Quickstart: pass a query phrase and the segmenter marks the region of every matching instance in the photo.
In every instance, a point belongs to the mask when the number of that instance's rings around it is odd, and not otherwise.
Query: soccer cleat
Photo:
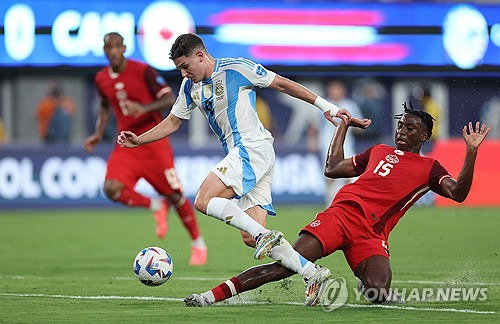
[[[327,268],[316,265],[317,270],[315,274],[307,280],[306,284],[305,299],[304,306],[315,306],[320,300],[325,290],[328,286],[329,281],[331,278],[331,271]]]
[[[207,262],[207,253],[208,251],[206,247],[192,247],[191,250],[191,256],[189,262],[190,265],[201,266],[201,265],[205,265]]]
[[[270,255],[272,248],[281,244],[281,240],[284,234],[279,231],[271,230],[267,232],[260,235],[256,240],[256,246],[254,256],[255,260],[261,260]]]
[[[163,239],[166,235],[168,231],[168,222],[167,222],[169,207],[167,203],[163,201],[162,204],[161,208],[154,213],[154,217],[156,222],[156,235],[159,239]]]
[[[185,305],[185,306],[190,307],[205,307],[210,306],[214,303],[211,302],[205,297],[201,295],[197,294],[193,294],[184,299]]]

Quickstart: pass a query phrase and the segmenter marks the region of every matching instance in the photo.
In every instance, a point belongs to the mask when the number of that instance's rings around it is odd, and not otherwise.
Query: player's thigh
[[[137,182],[142,177],[141,172],[142,168],[138,160],[131,155],[120,151],[113,151],[108,159],[107,163],[104,188],[107,195],[111,194],[112,195],[124,187],[133,188]]]
[[[272,205],[272,181],[274,170],[274,163],[269,165],[267,170],[261,175],[259,175],[258,181],[251,190],[240,198],[237,204],[241,209],[245,211],[254,210],[265,220],[266,216],[269,215],[275,216],[276,213]]]
[[[212,198],[217,197],[231,199],[236,195],[233,189],[225,184],[217,175],[212,172],[210,172],[201,185],[196,195],[194,203],[195,208],[202,213],[206,213],[207,207],[209,202]]]
[[[218,163],[211,171],[227,186],[232,188],[237,196],[242,197],[254,189],[254,187],[260,183],[262,178],[274,170],[274,151],[271,143],[265,143],[256,148],[252,148],[240,146],[234,147],[223,160]]]
[[[168,198],[169,201],[175,205],[183,198],[183,191],[182,184],[175,169],[173,159],[168,157],[162,159],[151,161],[146,161],[144,165],[145,170],[144,179],[160,194]]]
[[[380,285],[385,286],[386,282],[390,284],[391,276],[391,272],[389,258],[389,251],[387,243],[383,238],[368,238],[366,239],[361,239],[351,242],[349,246],[343,250],[345,256],[348,263],[355,275],[361,279],[365,284],[365,279],[378,286]]]
[[[313,262],[323,257],[324,254],[322,242],[316,237],[314,235],[305,232],[301,234],[293,246],[294,249],[305,258],[310,261]]]
[[[342,210],[339,208],[329,208],[323,212],[317,214],[315,219],[308,224],[300,231],[300,235],[308,234],[316,238],[316,239],[320,244],[320,248],[317,249],[322,252],[322,256],[327,256],[342,248],[346,243],[346,239],[343,222],[341,216]]]

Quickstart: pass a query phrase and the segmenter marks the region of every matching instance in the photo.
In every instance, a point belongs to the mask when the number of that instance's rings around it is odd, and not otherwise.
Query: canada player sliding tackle
[[[464,127],[462,131],[466,147],[465,160],[458,178],[454,180],[439,162],[419,154],[422,144],[431,137],[434,117],[423,111],[408,109],[405,104],[405,112],[397,116],[398,122],[395,134],[395,147],[379,144],[362,153],[346,159],[344,155],[343,145],[347,129],[358,122],[354,117],[348,125],[341,123],[330,145],[324,174],[330,178],[359,177],[358,181],[346,185],[338,192],[329,208],[318,214],[315,219],[302,229],[292,251],[281,245],[271,249],[271,257],[279,262],[251,268],[204,293],[191,295],[185,299],[186,306],[207,306],[245,291],[254,289],[266,283],[286,278],[297,272],[306,279],[306,305],[314,305],[319,302],[323,293],[328,286],[330,273],[328,269],[315,266],[313,262],[338,250],[342,250],[348,263],[356,277],[360,279],[358,287],[373,303],[390,302],[404,302],[400,296],[390,290],[392,273],[390,269],[388,236],[399,220],[416,201],[429,190],[458,202],[465,201],[471,187],[475,162],[479,147],[487,135],[490,129],[478,122]],[[289,266],[294,257],[294,251],[310,261],[303,266]]]

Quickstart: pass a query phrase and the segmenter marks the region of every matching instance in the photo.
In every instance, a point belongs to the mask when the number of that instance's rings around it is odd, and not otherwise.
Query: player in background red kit
[[[338,250],[342,250],[351,269],[361,281],[358,287],[368,299],[375,303],[386,302],[405,302],[400,296],[390,290],[392,274],[389,261],[388,237],[390,232],[408,209],[423,195],[429,190],[458,202],[463,202],[467,196],[471,187],[475,162],[479,147],[490,130],[484,125],[469,123],[462,131],[466,147],[466,156],[461,172],[455,181],[436,160],[419,155],[421,145],[432,136],[433,117],[424,111],[409,109],[405,106],[405,113],[395,117],[399,119],[395,135],[396,148],[378,143],[363,153],[346,159],[344,155],[343,146],[348,127],[360,123],[354,117],[348,125],[341,123],[330,145],[325,171],[325,175],[330,178],[359,177],[355,182],[344,186],[337,194],[329,208],[317,214],[315,219],[302,229],[294,247],[297,252],[308,260],[313,262]],[[204,293],[191,295],[184,300],[187,306],[210,306],[214,302],[226,299],[242,292],[254,289],[266,283],[279,280],[291,276],[295,272],[284,267],[278,263],[272,263],[251,268]],[[314,305],[318,303],[330,280],[318,281],[317,292],[311,300],[306,300],[306,305]],[[270,252],[273,259],[278,260],[273,255],[275,249],[282,248],[278,245]]]
[[[192,240],[192,250],[190,265],[204,265],[207,261],[207,249],[199,230],[195,213],[191,203],[183,194],[182,187],[175,170],[173,151],[167,138],[141,147],[133,151],[115,145],[107,163],[107,169],[104,187],[104,192],[108,198],[128,206],[148,208],[153,211],[156,223],[156,235],[160,238],[164,238],[168,230],[167,218],[170,203],[177,211]],[[170,87],[155,70],[146,64],[125,58],[124,53],[126,48],[121,35],[113,32],[104,36],[104,49],[109,65],[98,72],[95,78],[96,84],[101,100],[95,132],[85,140],[84,147],[89,153],[100,142],[111,115],[111,106],[116,116],[118,130],[132,130],[138,133],[143,133],[162,121],[161,111],[172,107],[175,100]],[[149,198],[135,191],[134,188],[139,178],[143,178],[151,184],[155,190],[166,198]]]

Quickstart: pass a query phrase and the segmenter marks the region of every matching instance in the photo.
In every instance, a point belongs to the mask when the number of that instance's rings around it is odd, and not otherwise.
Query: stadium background
[[[448,149],[467,121],[480,119],[488,112],[499,114],[500,39],[500,12],[495,4],[470,5],[432,2],[409,3],[307,2],[233,2],[229,5],[215,0],[203,5],[196,1],[177,2],[171,1],[135,1],[123,9],[114,1],[3,1],[0,6],[4,19],[0,34],[0,70],[1,100],[0,117],[3,121],[5,139],[0,158],[0,204],[3,208],[18,207],[111,205],[99,190],[103,178],[105,160],[114,140],[113,132],[95,154],[86,154],[81,147],[84,138],[93,131],[98,103],[93,78],[96,71],[106,62],[102,49],[102,35],[116,29],[124,35],[129,57],[144,60],[159,70],[177,93],[181,78],[166,56],[176,34],[192,31],[201,34],[215,57],[247,57],[306,85],[324,97],[326,83],[336,79],[346,84],[349,98],[360,101],[363,84],[371,82],[378,87],[378,100],[382,108],[376,115],[382,122],[379,140],[391,144],[394,122],[391,116],[401,111],[401,103],[410,100],[415,89],[427,89],[440,108],[437,139],[425,148],[427,154],[439,158],[456,175],[464,149]],[[318,127],[321,116],[312,106],[287,99],[283,95],[264,89],[257,92],[268,108],[266,119],[276,139],[278,165],[274,183],[274,202],[322,203],[324,187],[322,157],[309,146],[308,130]],[[199,113],[172,138],[177,155],[177,165],[188,195],[192,198],[206,173],[223,153]],[[69,146],[44,146],[37,133],[35,110],[50,80],[59,83],[64,93],[75,101],[76,109]],[[500,153],[493,131],[480,156],[472,196],[465,203],[473,205],[500,205],[500,197],[483,188],[499,180],[497,173],[481,160]],[[362,151],[370,144],[358,139],[356,151]],[[141,184],[140,191],[153,194],[147,184]],[[456,41],[468,29],[472,36]],[[497,119],[489,123],[494,130],[499,127]],[[468,25],[454,24],[454,20],[472,22]],[[302,117],[304,122],[291,121]]]
[[[0,269],[1,303],[14,308],[0,316],[7,321],[17,321],[16,312],[23,309],[22,304],[7,301],[8,293],[40,291],[73,295],[77,284],[62,260],[51,266],[43,263],[62,252],[70,261],[70,270],[83,278],[79,284],[89,285],[88,294],[120,294],[120,290],[104,288],[102,293],[88,278],[98,276],[103,262],[120,276],[130,276],[132,271],[122,266],[145,244],[163,244],[172,252],[177,265],[185,263],[185,251],[175,243],[185,240],[177,220],[172,216],[172,231],[166,242],[152,240],[152,223],[142,223],[138,219],[149,219],[145,211],[129,210],[107,201],[101,189],[106,159],[115,139],[111,136],[91,155],[82,150],[83,139],[93,131],[98,103],[93,78],[98,69],[107,63],[102,51],[102,37],[107,32],[117,30],[124,35],[129,57],[146,61],[158,70],[177,93],[181,78],[168,61],[167,52],[176,34],[192,31],[202,35],[214,57],[247,57],[279,73],[302,83],[324,97],[326,82],[338,80],[347,85],[349,98],[359,99],[362,86],[367,83],[375,84],[380,94],[382,128],[379,140],[391,144],[395,122],[391,116],[402,111],[401,103],[411,99],[414,105],[422,104],[412,96],[419,89],[427,89],[441,108],[438,122],[439,136],[423,148],[426,154],[436,158],[455,176],[459,173],[464,154],[461,128],[468,121],[483,120],[493,131],[480,150],[471,194],[463,205],[432,197],[422,202],[430,207],[415,211],[427,224],[414,220],[401,224],[401,233],[412,231],[411,239],[426,241],[407,254],[393,250],[404,280],[416,277],[440,280],[460,280],[472,273],[465,270],[454,277],[443,275],[449,267],[463,265],[456,260],[464,253],[473,253],[472,246],[482,250],[477,258],[464,261],[475,270],[472,281],[499,281],[498,269],[488,274],[485,268],[499,269],[495,235],[500,197],[494,188],[500,180],[497,159],[500,155],[500,7],[496,1],[474,1],[470,4],[453,1],[231,1],[133,1],[124,5],[122,1],[7,1],[0,2],[0,219],[2,231],[1,259],[22,263],[25,258],[11,254],[21,247],[39,268],[13,271],[3,260]],[[323,156],[310,147],[309,133],[318,127],[321,116],[315,108],[266,89],[259,89],[258,94],[271,110],[266,118],[276,139],[277,162],[272,194],[281,216],[270,224],[284,230],[290,239],[324,204]],[[172,137],[178,171],[188,196],[192,198],[207,172],[224,153],[199,114]],[[35,110],[50,81],[59,83],[64,93],[75,101],[76,109],[69,145],[46,145],[38,137]],[[218,280],[246,268],[250,261],[230,265],[224,273],[216,264],[248,252],[238,241],[237,233],[232,233],[231,240],[237,246],[231,255],[212,253],[209,266],[201,273],[219,278],[202,286],[206,289]],[[209,247],[226,249],[219,236],[231,231],[217,223],[201,218],[202,230],[214,230],[212,237],[206,234]],[[442,261],[443,271],[421,273],[404,264],[426,262],[415,255],[423,251],[435,259],[424,271]],[[187,290],[201,290],[196,282],[176,281],[175,275],[168,296],[184,297]],[[30,281],[19,284],[18,274],[45,278],[57,288],[51,289]],[[72,317],[53,317],[41,304],[31,301],[46,317],[27,317],[34,321],[66,320]],[[443,240],[440,233],[424,229],[428,225],[442,228],[464,240]],[[127,282],[124,294],[163,294],[144,290]],[[493,301],[478,308],[487,311],[498,308],[498,289],[492,286]],[[180,265],[176,275],[199,276],[201,272]],[[292,122],[301,109],[308,118],[301,125]],[[94,265],[73,260],[75,250]],[[59,237],[70,241],[68,249],[61,252]],[[364,150],[370,142],[357,139],[357,151]],[[80,321],[89,321],[92,317],[77,308]],[[67,281],[64,289],[57,285],[56,273]],[[140,183],[140,191],[154,195],[146,183]],[[404,246],[406,241],[408,237],[396,234],[395,239]],[[469,222],[468,214],[478,217],[473,227]],[[112,318],[119,319],[120,307],[116,306]],[[110,235],[105,228],[115,228],[119,222],[118,230]],[[104,261],[110,252],[116,254],[109,263]],[[173,308],[172,313],[181,316],[184,311]],[[290,215],[297,218],[291,222],[285,221]],[[339,274],[351,275],[342,267]],[[442,251],[440,245],[455,249]],[[71,237],[74,227],[81,229]],[[78,244],[86,246],[89,252],[84,251]],[[434,221],[434,215],[445,216]],[[107,246],[117,244],[115,251]],[[206,322],[214,318],[200,317]]]

